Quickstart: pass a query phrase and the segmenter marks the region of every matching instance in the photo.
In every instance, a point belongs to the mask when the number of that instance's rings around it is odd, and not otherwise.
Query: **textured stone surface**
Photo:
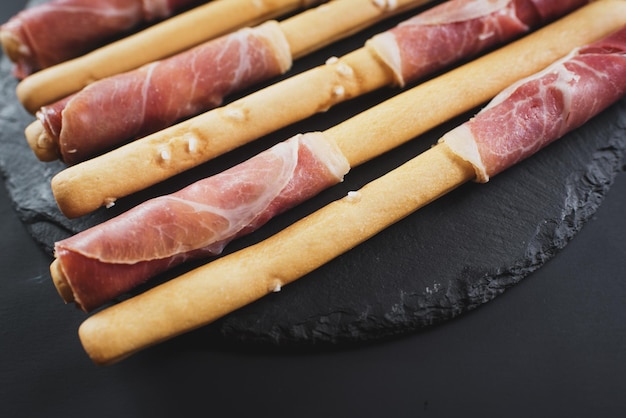
[[[539,267],[568,242],[597,209],[616,172],[622,168],[626,136],[626,104],[623,100],[584,127],[555,143],[537,155],[493,179],[487,185],[467,184],[390,228],[357,248],[286,288],[219,321],[212,329],[229,341],[256,342],[282,345],[363,341],[410,332],[447,320],[489,301]],[[112,210],[103,210],[79,220],[66,220],[56,207],[49,186],[49,179],[64,166],[59,163],[42,163],[36,160],[23,139],[23,128],[34,119],[18,105],[14,92],[16,82],[9,74],[9,64],[4,58],[1,63],[0,106],[0,166],[9,192],[19,216],[37,242],[50,252],[54,241],[108,218],[150,195],[171,190],[195,178],[221,169],[257,151],[254,145],[137,196],[122,201]],[[384,156],[352,171],[344,183],[271,222],[262,230],[231,245],[229,252],[263,238],[317,208],[374,178],[430,146],[440,134],[463,119],[466,115]],[[369,104],[366,99],[357,105],[347,105],[293,127],[294,132],[323,128]],[[284,139],[291,133],[287,130],[265,139],[263,144]],[[382,99],[385,92],[368,100]]]

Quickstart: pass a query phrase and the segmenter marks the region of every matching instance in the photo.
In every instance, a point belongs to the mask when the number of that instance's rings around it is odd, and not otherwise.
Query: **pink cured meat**
[[[450,0],[402,23],[390,30],[373,38],[371,44],[377,52],[392,68],[400,85],[409,83],[459,60],[468,58],[495,46],[511,40],[525,33],[533,27],[550,21],[588,3],[590,0]]]
[[[541,72],[514,84],[497,96],[474,118],[451,131],[442,138],[456,153],[473,164],[477,172],[477,181],[486,182],[491,177],[533,154],[550,143],[583,124],[626,94],[626,27],[603,40],[579,49]]]
[[[289,47],[276,23],[270,22],[253,29],[246,28],[210,41],[167,59],[148,64],[136,70],[103,79],[92,84],[74,95],[42,108],[37,113],[38,118],[51,138],[58,143],[58,149],[61,159],[68,164],[75,164],[127,141],[155,132],[185,118],[218,106],[226,95],[282,73],[291,65]]]
[[[166,18],[183,9],[192,5],[201,3],[201,0],[53,0],[25,10],[15,16],[2,26],[1,30],[19,45],[17,56],[12,57],[15,62],[14,75],[21,79],[37,71],[76,57],[97,47],[112,39],[133,29],[144,23]]]
[[[74,293],[76,303],[85,311],[89,311],[145,282],[151,277],[187,260],[219,254],[230,240],[255,230],[274,216],[313,196],[322,190],[341,181],[350,166],[340,150],[316,132],[292,138],[224,172],[197,182],[175,193],[150,200],[117,217],[56,244],[56,255]]]

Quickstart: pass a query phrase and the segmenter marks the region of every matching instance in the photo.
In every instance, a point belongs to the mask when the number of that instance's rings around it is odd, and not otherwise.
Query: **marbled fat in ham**
[[[586,4],[590,0],[450,0],[404,22],[393,29],[373,37],[369,44],[377,53],[393,70],[400,85],[409,83],[459,60],[468,58],[497,45],[511,40],[525,33],[532,28],[550,21]]]
[[[576,50],[566,57],[539,73],[514,84],[497,96],[479,113],[471,120],[449,132],[441,139],[457,154],[474,165],[478,181],[486,182],[491,177],[533,154],[550,143],[583,124],[626,94],[626,27],[603,40]]]
[[[309,133],[292,138],[224,172],[197,182],[175,193],[150,200],[111,220],[57,243],[55,247],[57,258],[73,292],[76,303],[84,310],[89,311],[133,288],[159,273],[189,259],[219,254],[228,241],[257,229],[274,216],[306,200],[324,189],[341,181],[350,168],[348,162],[335,144],[326,140],[321,133]]]
[[[51,138],[58,143],[58,151],[64,163],[75,164],[127,141],[155,132],[183,119],[220,105],[226,95],[282,73],[290,67],[291,61],[289,46],[276,22],[268,22],[255,28],[246,28],[210,41],[167,59],[148,64],[135,70],[103,79],[92,84],[74,95],[42,108],[37,112],[37,116]]]
[[[15,16],[2,26],[3,35],[19,45],[12,57],[15,63],[14,75],[21,79],[37,71],[78,56],[147,22],[166,18],[183,9],[202,2],[201,0],[53,0],[25,10]]]

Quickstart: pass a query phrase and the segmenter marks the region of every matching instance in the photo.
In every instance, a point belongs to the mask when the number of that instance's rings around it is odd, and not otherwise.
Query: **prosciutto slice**
[[[148,64],[136,70],[103,79],[90,85],[78,93],[41,109],[36,115],[50,138],[57,143],[59,156],[66,164],[74,164],[118,145],[122,142],[140,137],[167,127],[182,119],[220,105],[227,94],[242,89],[255,83],[283,73],[291,66],[291,56],[288,44],[278,24],[272,21],[252,29],[246,28],[207,42],[190,50],[167,59]]]
[[[3,43],[11,43],[12,47],[7,51],[14,62],[14,75],[20,80],[38,70],[43,69],[83,54],[126,32],[144,23],[166,18],[183,9],[203,2],[199,0],[53,0],[20,12],[1,27]]]
[[[499,44],[512,40],[532,28],[550,21],[588,3],[590,0],[455,0],[446,2],[402,23],[390,30],[373,37],[369,44],[394,72],[398,83],[404,85],[455,62],[475,55]]]
[[[540,73],[520,81],[498,95],[479,113],[471,120],[449,132],[441,139],[456,153],[474,166],[478,181],[485,182],[491,177],[531,155],[568,132],[580,126],[626,94],[626,27],[607,38],[577,50]]]
[[[143,283],[153,276],[187,260],[219,254],[229,241],[257,229],[274,216],[313,196],[322,190],[341,181],[349,169],[349,164],[335,144],[328,141],[318,132],[294,137],[222,173],[199,181],[175,193],[150,200],[111,220],[55,244],[57,261],[74,295],[74,300],[84,311],[89,311]]]

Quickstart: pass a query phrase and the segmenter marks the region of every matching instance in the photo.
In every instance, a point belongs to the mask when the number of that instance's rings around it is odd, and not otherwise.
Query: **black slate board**
[[[467,184],[276,294],[269,296],[230,315],[210,327],[211,333],[229,342],[256,343],[286,346],[317,346],[321,343],[362,342],[411,332],[451,319],[492,299],[542,265],[569,241],[598,208],[616,173],[623,168],[623,156],[626,145],[626,100],[623,100],[585,126],[484,185]],[[50,253],[54,242],[123,211],[144,198],[175,189],[197,178],[217,172],[297,132],[324,129],[392,95],[394,91],[386,90],[337,107],[329,112],[283,130],[152,189],[121,201],[111,210],[103,210],[79,220],[69,221],[58,212],[49,187],[49,179],[64,166],[59,163],[40,163],[32,154],[23,138],[23,130],[33,118],[19,106],[14,93],[16,82],[10,75],[10,65],[4,57],[0,65],[0,165],[9,193],[20,218],[40,245]],[[326,203],[344,195],[429,147],[443,133],[472,115],[467,114],[350,173],[345,182],[271,222],[259,231],[232,244],[225,253],[230,252],[268,236]],[[361,44],[363,39],[394,24],[398,18],[312,56],[295,66],[294,72],[322,62],[327,56],[341,54]],[[152,284],[169,278],[165,276],[155,280]]]

